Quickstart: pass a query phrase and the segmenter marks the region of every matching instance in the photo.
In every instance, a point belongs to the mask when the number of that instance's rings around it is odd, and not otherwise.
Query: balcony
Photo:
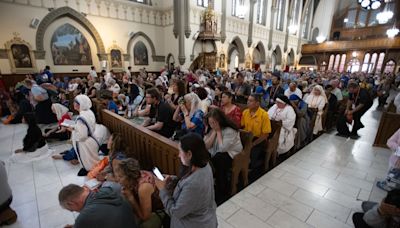
[[[306,44],[302,45],[302,51],[301,49],[302,54],[326,53],[327,52],[345,52],[351,50],[367,50],[365,51],[371,50],[394,49],[400,49],[400,37],[396,37],[392,39],[386,38],[381,38],[364,40],[344,41],[327,41],[323,43],[319,44]]]

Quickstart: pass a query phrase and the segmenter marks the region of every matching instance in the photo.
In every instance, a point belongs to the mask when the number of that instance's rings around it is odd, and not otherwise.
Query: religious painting
[[[120,68],[124,67],[122,65],[122,58],[121,51],[117,49],[113,49],[110,51],[111,61],[111,68]]]
[[[5,46],[10,64],[10,68],[12,73],[19,73],[23,74],[32,73],[36,71],[36,63],[35,56],[32,50],[32,46],[27,42],[20,37],[19,38],[19,33],[14,33],[14,38],[6,42]]]
[[[67,23],[59,27],[54,33],[51,40],[51,49],[54,65],[92,65],[92,58],[91,53],[90,46],[87,40],[84,36],[78,29],[71,25]]]
[[[225,54],[221,54],[220,57],[220,61],[219,59],[220,63],[220,68],[223,68],[221,69],[225,68]]]
[[[22,44],[12,44],[11,47],[12,57],[16,68],[32,68],[32,60],[30,55],[30,51],[28,47],[26,45]]]
[[[136,43],[134,47],[134,64],[137,65],[148,65],[148,54],[147,49],[144,43],[140,41]]]

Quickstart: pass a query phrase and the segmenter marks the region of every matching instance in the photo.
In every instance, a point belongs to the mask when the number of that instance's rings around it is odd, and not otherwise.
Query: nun
[[[300,148],[306,144],[307,142],[306,140],[308,135],[310,135],[312,130],[309,126],[310,126],[310,118],[307,112],[308,108],[308,107],[307,103],[298,96],[299,95],[293,94],[291,95],[290,95],[289,99],[294,110],[296,114],[296,126],[298,133],[298,138],[296,146],[296,148]]]
[[[72,133],[71,139],[78,159],[82,166],[82,169],[79,171],[78,176],[86,176],[93,166],[97,164],[100,160],[98,154],[99,149],[99,145],[94,135],[96,125],[96,121],[94,113],[90,110],[92,103],[89,97],[85,95],[79,95],[75,97],[73,105],[74,109],[78,111],[79,115],[77,119],[74,126],[69,128]]]
[[[279,144],[277,149],[278,155],[283,154],[288,152],[294,145],[295,138],[297,130],[294,126],[296,121],[296,114],[288,98],[283,95],[279,95],[276,99],[275,104],[268,110],[268,114],[271,120],[282,121],[282,127],[280,133],[279,140]]]
[[[327,102],[328,101],[324,90],[322,86],[320,85],[316,85],[312,90],[311,94],[307,97],[305,101],[308,105],[309,108],[315,108],[319,111],[317,111],[317,115],[314,126],[313,130],[313,134],[316,135],[321,131],[323,130],[322,122],[322,118],[323,110]]]

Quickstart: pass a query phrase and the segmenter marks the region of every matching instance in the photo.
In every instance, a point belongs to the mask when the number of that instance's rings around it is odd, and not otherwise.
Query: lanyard
[[[355,105],[359,97],[360,92],[360,88],[359,87],[356,98],[353,100],[353,104]]]

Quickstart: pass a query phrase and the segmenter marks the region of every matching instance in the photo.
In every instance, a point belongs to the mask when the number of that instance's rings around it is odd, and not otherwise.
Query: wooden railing
[[[396,37],[392,39],[384,38],[370,39],[366,40],[348,41],[329,41],[319,44],[306,44],[302,45],[302,54],[306,54],[319,53],[339,51],[354,50],[358,50],[381,49],[396,49],[400,48],[400,37]]]
[[[154,167],[158,167],[162,173],[177,175],[179,173],[180,161],[178,156],[179,150],[178,143],[173,141],[143,127],[134,123],[127,119],[107,110],[103,109],[101,112],[101,122],[112,132],[117,132],[121,134],[130,154],[133,154],[136,159],[140,162],[142,169],[150,170]]]
[[[373,146],[382,147],[387,148],[387,141],[400,127],[400,114],[396,114],[395,112],[390,112],[389,110],[383,112],[380,121],[378,130],[375,139]]]

